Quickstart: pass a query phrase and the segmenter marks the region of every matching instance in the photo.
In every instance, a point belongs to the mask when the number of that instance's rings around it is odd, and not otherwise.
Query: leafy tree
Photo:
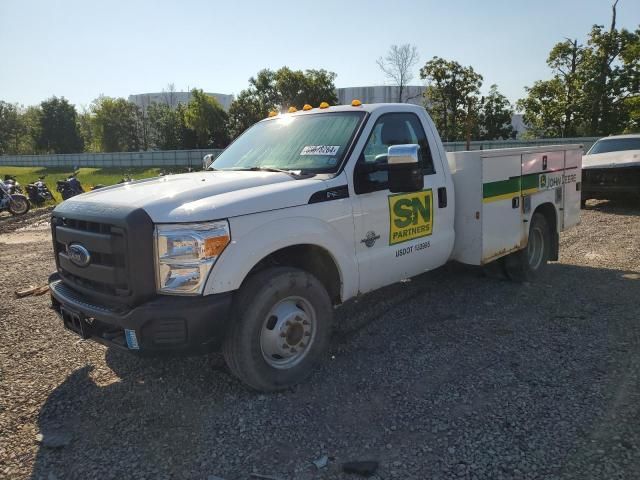
[[[561,79],[555,78],[551,80],[536,81],[532,87],[525,87],[527,94],[526,98],[518,100],[517,105],[519,110],[524,111],[524,115],[523,119],[528,128],[527,137],[562,137],[563,127],[564,126],[563,115],[566,110],[566,104],[562,101],[565,91],[565,89]]]
[[[91,108],[93,115],[93,123],[95,128],[93,132],[97,143],[103,152],[136,151],[140,149],[141,143],[139,133],[138,122],[139,108],[134,104],[122,98],[103,97],[97,99],[94,103]]]
[[[562,89],[562,92],[558,101],[563,109],[562,118],[563,123],[562,126],[561,136],[568,137],[576,136],[578,133],[578,125],[581,120],[580,108],[581,92],[583,80],[581,70],[584,61],[585,51],[583,46],[578,44],[577,39],[568,39],[557,44],[552,49],[546,62],[551,67],[554,73],[554,78],[558,80]]]
[[[83,141],[78,129],[77,114],[74,106],[67,101],[64,97],[58,98],[55,96],[40,103],[40,127],[36,141],[36,148],[40,151],[48,153],[77,153],[83,151]]]
[[[414,75],[412,70],[419,61],[419,54],[415,45],[405,44],[401,45],[392,45],[387,53],[386,57],[380,57],[377,61],[378,66],[389,80],[393,81],[398,88],[398,102],[403,102],[403,95],[404,89],[412,80]]]
[[[24,125],[21,120],[21,116],[17,106],[0,100],[0,154],[19,153],[19,147],[21,138],[25,132]]]
[[[179,112],[166,103],[153,103],[148,107],[147,112],[149,120],[150,136],[150,142],[153,147],[162,150],[173,150],[181,148],[181,140],[180,136],[181,130],[181,120]]]
[[[186,149],[193,149],[198,148],[198,143],[197,139],[196,132],[190,128],[187,124],[186,115],[187,117],[187,108],[183,103],[178,103],[176,108],[176,112],[178,117],[179,125],[179,136],[181,148]]]
[[[480,132],[480,138],[484,140],[490,140],[514,138],[516,133],[511,123],[513,112],[511,104],[505,96],[498,91],[497,85],[493,84],[490,88],[488,95],[482,98],[480,116],[479,114]]]
[[[338,102],[334,82],[337,74],[324,70],[318,70],[294,71],[285,66],[276,71],[265,69],[259,71],[257,75],[249,79],[249,87],[241,91],[232,104],[229,111],[229,128],[232,136],[236,137],[253,124],[267,116],[270,111],[282,111],[292,106],[300,109],[306,104],[317,106],[323,101],[333,105]]]
[[[192,97],[185,111],[185,117],[186,126],[195,132],[197,143],[197,148],[223,148],[227,146],[229,140],[226,126],[228,117],[226,113],[214,97],[206,95],[202,90],[194,89],[191,92]]]
[[[229,111],[228,127],[230,135],[234,138],[238,136],[253,124],[266,117],[269,111],[269,107],[263,104],[253,93],[248,90],[243,90],[233,101],[230,106]]]
[[[470,66],[466,67],[455,61],[449,61],[438,57],[434,57],[425,64],[420,71],[420,77],[428,82],[425,92],[425,107],[430,113],[436,124],[441,135],[445,141],[453,141],[468,138],[477,124],[473,119],[478,116],[479,94],[482,83],[483,77]]]
[[[531,126],[531,135],[560,136],[586,135],[590,136],[605,135],[627,131],[633,131],[638,128],[638,115],[640,80],[640,28],[634,32],[616,29],[616,0],[612,6],[611,24],[608,31],[601,25],[594,25],[589,34],[586,45],[579,45],[577,40],[569,40],[556,44],[551,51],[547,62],[553,73],[552,79],[538,81],[531,87],[526,87],[527,97],[518,101],[518,109],[523,110],[525,123]]]
[[[40,137],[41,125],[41,111],[39,106],[30,106],[20,113],[20,122],[23,132],[19,141],[19,145],[17,153],[22,154],[33,154],[37,153],[36,140]]]
[[[84,109],[78,115],[78,125],[79,131],[84,143],[84,148],[86,152],[100,152],[100,146],[97,141],[95,133],[96,129],[95,120],[90,110]]]
[[[336,73],[322,69],[318,70],[312,69],[307,69],[304,74],[305,78],[304,90],[300,99],[294,105],[298,108],[302,108],[305,104],[309,104],[313,106],[317,106],[322,102],[326,102],[330,104],[336,104],[338,101],[335,85]]]

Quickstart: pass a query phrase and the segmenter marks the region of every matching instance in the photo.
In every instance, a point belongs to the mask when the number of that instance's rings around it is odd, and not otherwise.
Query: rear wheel
[[[22,195],[12,195],[10,202],[9,200],[8,208],[9,212],[13,215],[22,215],[27,213],[30,208],[30,204],[27,198]]]
[[[309,375],[328,347],[333,309],[328,293],[322,284],[312,275],[299,269],[284,267],[268,268],[249,278],[238,293],[234,308],[235,316],[223,348],[223,353],[230,370],[247,385],[259,391],[274,391],[286,388],[302,381]]]
[[[535,213],[531,219],[528,239],[528,243],[526,248],[510,254],[503,258],[503,266],[505,273],[511,280],[520,282],[532,280],[539,272],[545,268],[551,254],[552,244],[551,246],[552,238],[550,229],[546,219],[541,213]]]

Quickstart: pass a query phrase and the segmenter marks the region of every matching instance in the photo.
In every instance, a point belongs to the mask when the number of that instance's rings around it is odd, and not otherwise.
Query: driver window
[[[386,163],[386,156],[389,145],[416,144],[420,146],[419,152],[421,165],[425,175],[435,174],[435,170],[427,138],[419,118],[414,113],[389,113],[381,116],[376,122],[363,151],[360,162],[371,163]],[[387,188],[387,180],[388,176],[386,171],[378,171],[367,174],[369,183],[373,190],[379,190]]]

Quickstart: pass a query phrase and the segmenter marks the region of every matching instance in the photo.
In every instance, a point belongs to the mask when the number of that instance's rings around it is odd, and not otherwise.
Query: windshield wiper
[[[255,167],[241,168],[234,168],[229,170],[240,171],[262,171],[284,173],[296,177],[304,174],[303,170],[279,169],[280,168],[253,166]]]

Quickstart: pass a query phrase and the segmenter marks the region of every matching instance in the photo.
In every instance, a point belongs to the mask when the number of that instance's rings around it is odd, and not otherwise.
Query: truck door
[[[383,113],[377,120],[360,155],[353,176],[356,195],[354,202],[354,217],[356,237],[355,249],[359,267],[360,289],[363,293],[440,266],[446,261],[450,253],[453,240],[453,191],[446,192],[451,199],[448,203],[443,201],[446,179],[443,165],[433,137],[428,137],[418,115],[410,112]],[[387,173],[384,169],[388,146],[402,144],[418,144],[420,157],[424,174],[424,189],[419,192],[393,194],[388,190]],[[380,165],[375,171],[371,171],[374,164]]]

